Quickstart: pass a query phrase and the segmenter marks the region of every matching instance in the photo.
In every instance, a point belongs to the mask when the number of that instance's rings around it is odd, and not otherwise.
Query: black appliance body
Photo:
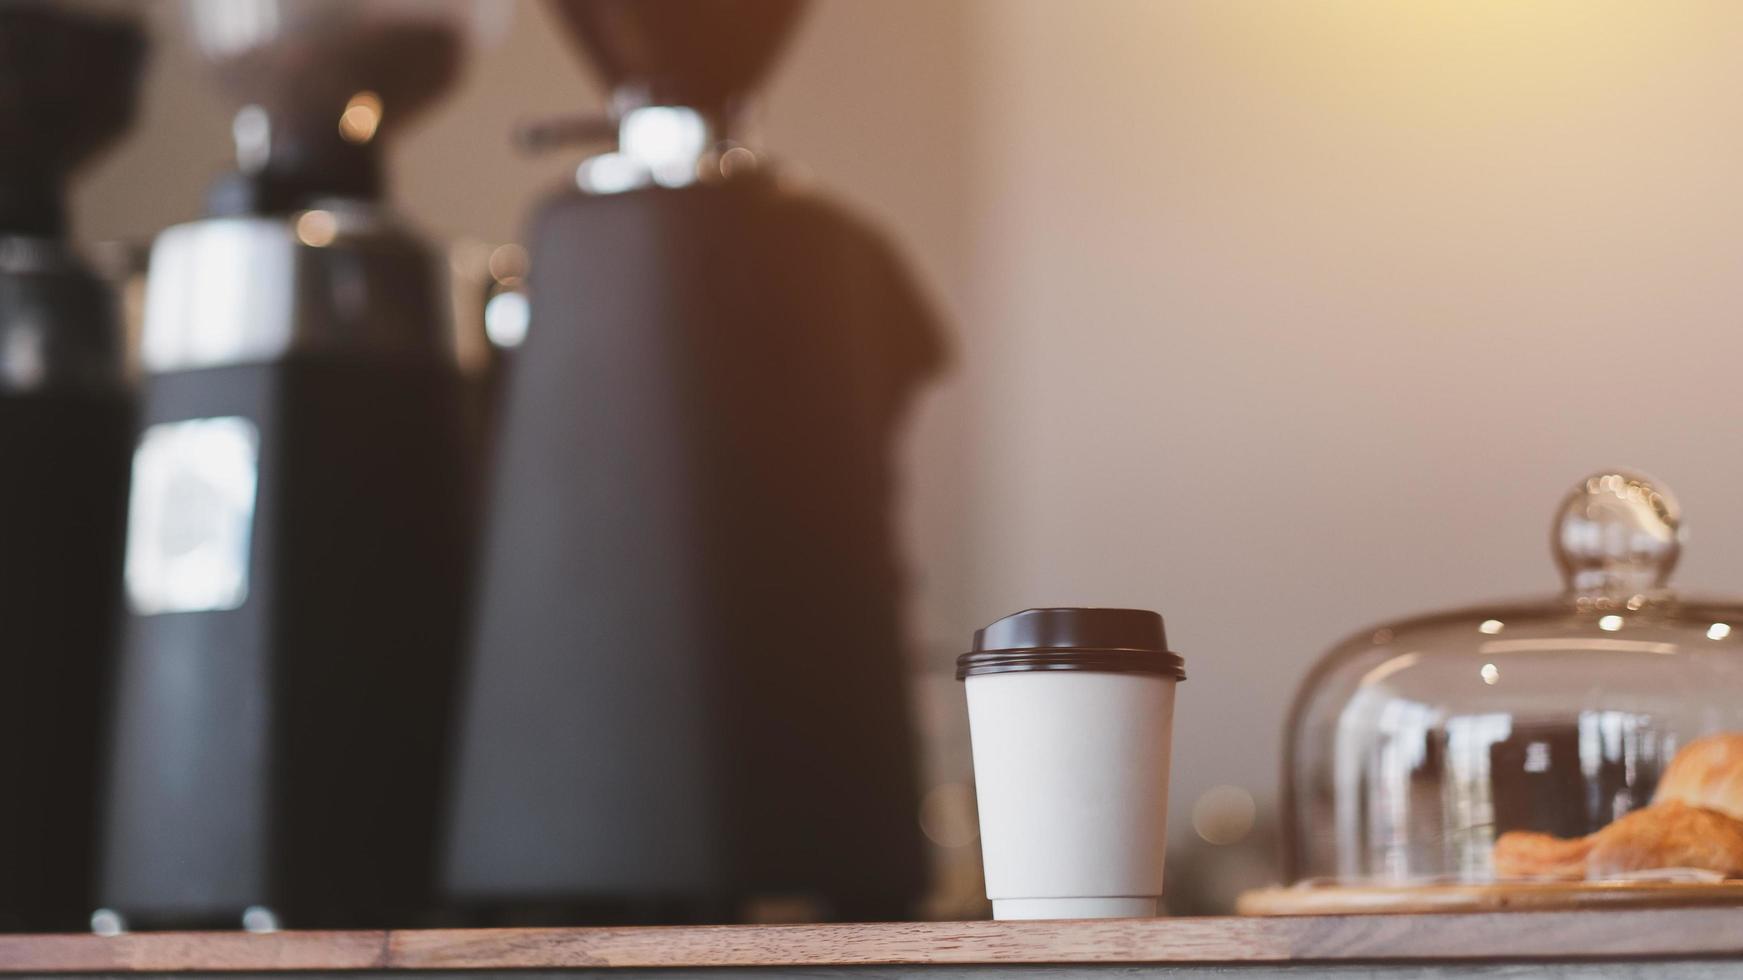
[[[118,672],[107,796],[101,903],[130,927],[362,927],[416,923],[430,910],[440,771],[466,587],[470,517],[460,378],[432,254],[379,206],[334,200],[299,215],[229,215],[170,228],[155,243],[147,295],[143,356],[148,372],[134,457],[125,574],[128,613]]]
[[[145,45],[136,22],[43,4],[0,4],[0,673],[0,930],[61,931],[84,927],[91,910],[100,713],[114,629],[133,397],[123,370],[123,330],[111,290],[71,248],[65,236],[63,186],[70,172],[127,126]]]
[[[90,914],[101,705],[115,626],[115,585],[119,574],[131,431],[131,394],[121,373],[121,329],[107,287],[58,241],[0,236],[0,505],[0,663],[7,679],[0,686],[0,814],[0,929],[56,931],[83,927]]]
[[[432,102],[457,73],[463,44],[453,5],[308,4],[286,0],[188,0],[193,36],[234,104],[238,170],[214,187],[205,218],[164,230],[153,243],[140,354],[146,374],[133,459],[124,576],[127,615],[118,663],[105,802],[100,896],[104,926],[261,929],[406,926],[426,922],[432,910],[443,757],[466,600],[474,478],[444,262],[384,204],[382,138]]]
[[[885,239],[845,211],[756,172],[710,183],[562,195],[541,207],[530,236],[532,325],[509,374],[480,566],[481,581],[446,871],[448,894],[489,922],[730,920],[767,913],[772,898],[786,916],[859,919],[907,917],[925,884],[895,538],[892,445],[911,395],[942,357],[936,324]]]

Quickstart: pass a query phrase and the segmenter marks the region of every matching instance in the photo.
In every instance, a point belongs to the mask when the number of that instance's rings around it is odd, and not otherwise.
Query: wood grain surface
[[[887,923],[844,925],[511,929],[325,933],[132,934],[121,936],[0,936],[0,971],[13,973],[242,972],[369,970],[462,970],[740,967],[966,964],[1184,964],[1312,962],[1461,962],[1661,957],[1743,957],[1743,908],[1688,908],[1636,910],[1475,914],[1250,918],[1172,918],[1062,922]]]
[[[1238,897],[1237,908],[1242,915],[1316,915],[1572,910],[1692,906],[1743,905],[1743,880],[1708,883],[1661,881],[1594,881],[1586,882],[1545,882],[1383,887],[1371,886],[1271,887],[1250,891]]]
[[[270,971],[387,969],[388,933],[376,931],[355,932],[207,933],[140,933],[109,937],[79,934],[65,935],[0,935],[0,972],[38,972],[95,973],[180,971]]]

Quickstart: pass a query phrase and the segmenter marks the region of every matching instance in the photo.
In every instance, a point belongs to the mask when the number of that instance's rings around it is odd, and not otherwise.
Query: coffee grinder
[[[844,208],[791,188],[741,134],[747,102],[804,8],[796,0],[562,0],[555,7],[610,89],[617,148],[582,164],[576,187],[543,202],[529,234],[531,324],[507,382],[487,525],[445,879],[451,896],[492,923],[907,917],[924,884],[895,534],[892,442],[910,396],[942,358],[937,326],[887,241]],[[543,142],[600,131],[599,119],[544,126]]]
[[[134,450],[125,562],[126,629],[117,673],[98,927],[352,927],[412,924],[430,907],[440,770],[464,597],[470,532],[460,384],[445,286],[433,251],[385,205],[380,145],[446,88],[459,69],[468,4],[376,0],[193,0],[185,7],[193,34],[232,102],[238,169],[213,187],[205,217],[163,231],[152,249],[143,331],[143,417]]]
[[[64,190],[69,175],[125,129],[132,116],[145,41],[133,12],[44,2],[0,2],[0,473],[0,691],[0,929],[55,931],[78,926],[89,912],[102,683],[115,620],[113,582],[119,577],[132,395],[123,373],[123,332],[113,296],[67,241]]]

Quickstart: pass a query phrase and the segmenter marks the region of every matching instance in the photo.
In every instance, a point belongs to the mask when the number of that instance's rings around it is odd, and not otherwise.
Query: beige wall
[[[1192,800],[1218,782],[1273,795],[1281,720],[1296,680],[1320,650],[1357,626],[1428,607],[1556,586],[1544,533],[1556,496],[1587,469],[1626,463],[1662,475],[1680,493],[1694,528],[1680,581],[1743,592],[1743,512],[1727,510],[1743,482],[1738,365],[1743,358],[1743,117],[1743,4],[1681,0],[1319,0],[826,0],[817,7],[772,89],[765,143],[893,229],[957,330],[960,368],[924,405],[908,448],[911,552],[920,585],[916,617],[934,664],[957,652],[973,627],[1028,604],[1127,603],[1161,608],[1191,673],[1178,718],[1175,830],[1185,837]],[[563,178],[574,156],[522,160],[503,138],[513,119],[592,104],[591,86],[538,7],[518,2],[515,26],[396,154],[398,198],[433,232],[500,240],[513,235],[539,190]],[[87,236],[138,235],[196,212],[200,189],[226,156],[224,117],[172,37],[163,40],[141,128],[91,176],[77,200]]]
[[[1742,128],[1732,95],[1743,82],[1743,5],[1501,0],[1046,3],[989,0],[978,10],[980,195],[968,329],[983,343],[977,389],[972,621],[1030,601],[1152,603],[1166,611],[1193,678],[1182,694],[1177,810],[1213,781],[1270,788],[1286,699],[1311,658],[1337,636],[1375,620],[1434,606],[1559,585],[1546,553],[1547,523],[1559,493],[1587,470],[1626,463],[1659,475],[1679,490],[1694,529],[1680,581],[1743,591],[1743,515],[1731,509],[1743,462],[1729,447],[1743,423],[1735,379],[1743,356]]]

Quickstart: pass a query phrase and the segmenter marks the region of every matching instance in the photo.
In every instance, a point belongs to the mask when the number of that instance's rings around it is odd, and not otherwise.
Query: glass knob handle
[[[1664,586],[1679,559],[1683,534],[1680,507],[1667,488],[1649,477],[1620,469],[1595,473],[1579,483],[1562,501],[1552,529],[1552,548],[1570,594],[1622,598],[1640,595]]]

